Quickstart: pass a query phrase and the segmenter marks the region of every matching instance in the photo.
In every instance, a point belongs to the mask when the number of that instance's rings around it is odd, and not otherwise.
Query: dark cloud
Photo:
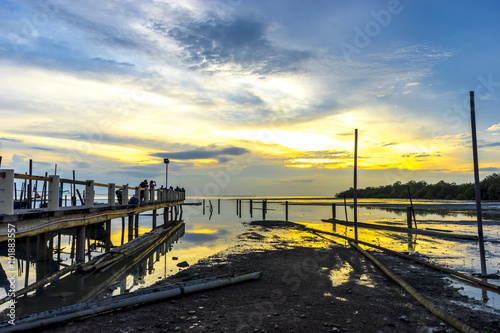
[[[176,152],[172,152],[158,153],[152,154],[149,156],[160,158],[167,158],[179,160],[211,159],[217,159],[220,163],[228,162],[230,159],[226,156],[237,156],[245,154],[250,152],[249,150],[244,148],[238,147],[227,147],[229,148],[206,150],[208,149],[199,149],[186,151]]]
[[[491,147],[496,147],[500,146],[500,142],[490,142],[492,143],[488,143],[480,144],[479,146],[480,148]]]
[[[123,62],[118,62],[114,60],[108,59],[106,59],[98,57],[99,58],[95,58],[91,59],[92,61],[107,65],[116,66],[125,66],[134,67],[134,64]]]
[[[10,138],[0,137],[0,141],[4,141],[15,142],[22,142],[22,141],[18,139],[14,139]]]
[[[209,67],[230,64],[241,66],[242,70],[264,75],[273,73],[302,71],[302,62],[312,57],[311,52],[287,49],[273,45],[265,36],[267,27],[264,23],[246,18],[240,18],[230,21],[223,21],[215,18],[204,22],[191,22],[181,27],[171,28],[162,23],[155,23],[150,26],[153,30],[177,41],[185,54],[184,58],[190,68],[195,69],[214,70]]]
[[[482,171],[486,171],[493,172],[500,171],[500,168],[496,167],[487,167],[485,168],[481,168],[478,170]]]
[[[31,147],[31,149],[46,151],[55,151],[54,149],[42,147]]]

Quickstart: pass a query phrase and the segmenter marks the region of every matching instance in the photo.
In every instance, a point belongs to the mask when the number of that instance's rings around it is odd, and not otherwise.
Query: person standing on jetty
[[[149,185],[150,195],[150,199],[153,195],[155,186],[156,186],[156,181],[152,180],[150,180]]]
[[[146,178],[143,182],[141,182],[139,186],[140,190],[140,202],[143,202],[145,194],[145,192],[144,191],[148,189],[148,182]]]

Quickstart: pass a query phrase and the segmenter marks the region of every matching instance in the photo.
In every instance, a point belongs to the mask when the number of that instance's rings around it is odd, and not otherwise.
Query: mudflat
[[[158,284],[168,284],[227,274],[263,273],[261,279],[242,283],[149,304],[141,305],[74,321],[45,329],[46,332],[455,332],[455,330],[426,309],[402,288],[386,276],[361,253],[347,245],[340,239],[332,241],[304,231],[297,225],[281,221],[251,222],[250,229],[241,235],[239,244],[225,251],[204,259]],[[427,298],[451,314],[480,331],[489,332],[500,332],[499,313],[491,308],[481,306],[480,302],[461,295],[452,287],[449,279],[441,273],[406,260],[381,253],[371,252],[376,258]]]

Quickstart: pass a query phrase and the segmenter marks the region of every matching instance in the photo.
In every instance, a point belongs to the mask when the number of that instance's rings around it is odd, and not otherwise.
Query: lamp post
[[[165,188],[168,189],[168,168],[169,160],[170,159],[166,158],[165,157],[164,162],[166,165],[166,177]]]

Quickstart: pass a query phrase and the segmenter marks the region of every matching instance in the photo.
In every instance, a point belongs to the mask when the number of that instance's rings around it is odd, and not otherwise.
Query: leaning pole
[[[482,221],[481,200],[480,183],[479,176],[478,157],[477,142],[476,133],[475,110],[474,93],[472,90],[470,93],[471,125],[472,127],[472,135],[473,157],[474,168],[475,190],[476,205],[478,230],[479,246],[480,253],[481,271],[482,276],[487,276],[486,262],[485,257],[485,251],[483,235]]]

